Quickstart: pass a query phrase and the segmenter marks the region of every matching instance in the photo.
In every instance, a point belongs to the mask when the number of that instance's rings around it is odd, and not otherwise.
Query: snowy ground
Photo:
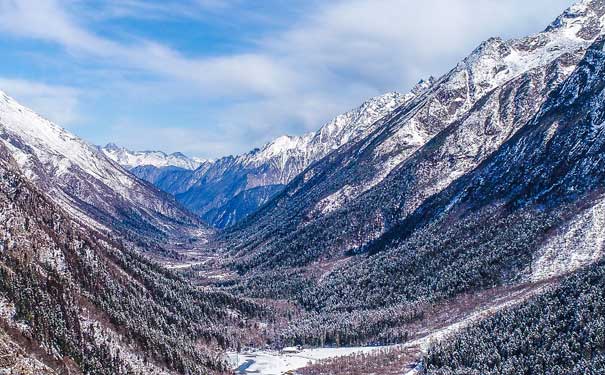
[[[229,361],[233,364],[237,374],[280,375],[290,370],[295,370],[304,367],[321,359],[345,356],[350,354],[363,352],[367,353],[379,349],[384,349],[389,347],[384,346],[380,347],[358,347],[336,348],[326,348],[306,349],[294,354],[282,354],[277,351],[265,350],[261,350],[248,353],[240,353],[239,356],[235,353],[228,353]]]
[[[205,261],[196,261],[180,263],[175,263],[165,264],[165,267],[169,269],[174,269],[174,270],[178,269],[182,269],[191,268],[191,267],[205,264],[207,261],[203,260]]]

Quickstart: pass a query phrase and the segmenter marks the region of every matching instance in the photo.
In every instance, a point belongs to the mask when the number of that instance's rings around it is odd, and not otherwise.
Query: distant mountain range
[[[131,151],[112,143],[110,143],[101,149],[107,156],[126,168],[129,169],[139,166],[153,166],[158,168],[171,166],[191,170],[198,168],[203,163],[208,161],[206,159],[196,158],[190,158],[179,152],[168,154],[161,151]]]
[[[311,164],[347,143],[364,137],[380,126],[379,120],[396,108],[409,101],[428,88],[433,83],[432,78],[426,81],[421,81],[409,94],[390,93],[370,99],[354,110],[338,116],[317,131],[300,136],[282,136],[262,147],[238,156],[229,156],[213,161],[204,161],[195,169],[183,166],[194,164],[193,159],[179,158],[159,152],[133,152],[111,145],[102,149],[106,154],[139,177],[152,183],[161,189],[175,196],[178,201],[201,217],[208,224],[221,228],[230,226],[238,222],[256,210],[283,189],[285,185]]]

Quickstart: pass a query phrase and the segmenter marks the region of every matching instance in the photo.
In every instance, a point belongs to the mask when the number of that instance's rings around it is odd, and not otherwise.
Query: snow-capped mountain
[[[231,226],[191,253],[197,260],[165,269],[136,252],[138,242],[198,239],[208,232],[175,201],[124,169],[102,151],[38,116],[0,93],[0,366],[10,373],[191,374],[231,373],[266,355],[262,350],[239,359],[241,347],[316,346],[322,357],[337,349],[342,355],[372,343],[372,351],[312,363],[303,373],[351,373],[350,367],[365,373],[397,373],[404,369],[424,374],[599,373],[603,370],[605,284],[605,0],[581,0],[538,34],[513,40],[489,39],[442,77],[420,82],[408,95],[390,94],[374,98],[313,132],[299,137],[280,137],[257,150],[200,164],[197,168],[146,164],[132,166],[131,172],[172,193],[216,226]],[[275,361],[257,361],[251,365],[271,370],[285,358],[272,350]],[[232,350],[237,364],[226,364],[224,350]]]
[[[501,329],[517,333],[518,353],[528,353],[539,347],[545,355],[538,373],[569,365],[563,373],[585,373],[604,366],[580,354],[593,344],[581,334],[587,325],[599,326],[603,313],[594,313],[603,302],[601,286],[604,268],[605,172],[605,0],[584,0],[568,10],[542,33],[508,42],[491,38],[423,93],[382,120],[382,125],[363,139],[345,145],[303,171],[278,195],[247,219],[223,233],[224,251],[232,257],[228,265],[241,276],[228,287],[254,297],[293,300],[314,314],[306,322],[289,322],[285,335],[308,342],[318,337],[321,346],[332,332],[332,342],[342,344],[342,337],[351,334],[350,344],[355,344],[363,334],[372,343],[374,331],[382,332],[376,340],[410,342],[409,327],[421,324],[423,312],[445,304],[448,318],[476,296],[505,301],[507,308],[517,304],[516,314],[479,313],[462,323],[485,328],[483,345],[472,355],[497,361],[479,360],[472,368],[464,361],[463,348],[476,348],[474,330],[466,331],[467,340],[450,344],[450,355],[435,361],[444,373],[476,373],[531,372],[536,363],[531,356],[511,354],[510,341],[494,334],[493,326],[474,321],[491,315]],[[576,359],[557,362],[560,353],[538,338],[542,329],[553,333],[559,345],[578,348],[569,350]],[[526,302],[514,296],[523,289],[540,292],[563,281],[568,289]],[[406,311],[409,325],[397,326],[403,319],[393,318],[393,311]],[[378,328],[365,315],[389,321]],[[452,338],[450,329],[439,331],[445,344]],[[544,306],[539,310],[526,308],[537,301]],[[434,351],[429,351],[417,361],[427,360]],[[551,317],[547,325],[541,317]],[[506,289],[502,299],[496,295]]]
[[[253,212],[281,190],[281,188],[311,164],[347,143],[362,138],[373,131],[379,124],[379,120],[395,109],[413,98],[431,85],[432,79],[420,82],[409,94],[389,93],[370,99],[354,110],[338,116],[317,131],[300,136],[283,136],[276,139],[260,148],[241,155],[224,157],[213,162],[204,163],[196,170],[192,172],[171,168],[151,168],[142,166],[130,170],[136,175],[175,195],[180,202],[199,215],[207,222],[218,227],[224,227],[232,225]]]
[[[163,167],[172,166],[190,170],[194,170],[207,160],[195,157],[191,158],[179,152],[168,154],[161,151],[133,151],[120,147],[113,143],[110,143],[100,149],[110,158],[127,169],[131,169],[138,166],[146,166]]]
[[[320,159],[329,153],[352,140],[365,136],[374,130],[377,121],[414,97],[416,92],[428,86],[423,80],[412,93],[404,94],[392,92],[370,99],[357,108],[338,116],[315,132],[311,132],[302,136],[281,136],[257,150],[238,156],[236,163],[246,168],[256,168],[269,166],[279,173],[248,181],[247,188],[270,184],[286,184],[310,164]]]
[[[198,224],[197,219],[180,206],[173,198],[150,185],[136,178],[110,159],[95,146],[91,145],[33,112],[5,94],[0,92],[0,141],[8,148],[23,174],[37,186],[47,193],[60,206],[91,226],[104,231],[117,230],[135,235],[144,233],[148,238],[155,237],[163,241],[178,234],[197,230]]]
[[[425,200],[446,188],[454,181],[477,167],[537,114],[552,92],[573,73],[589,46],[604,32],[604,1],[584,0],[573,6],[542,32],[532,36],[508,41],[493,37],[482,44],[452,70],[436,81],[422,93],[386,116],[368,136],[347,144],[311,166],[289,183],[282,193],[241,224],[225,234],[231,248],[236,248],[254,259],[242,260],[243,267],[253,267],[259,263],[302,264],[320,258],[340,256],[345,252],[361,252],[368,243],[377,240],[418,208]]]

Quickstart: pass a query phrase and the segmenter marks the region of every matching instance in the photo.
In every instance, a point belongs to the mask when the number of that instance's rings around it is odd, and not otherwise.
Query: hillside
[[[281,194],[244,222],[222,234],[227,247],[237,252],[239,270],[266,266],[271,268],[277,265],[302,266],[318,260],[338,259],[347,254],[365,252],[368,245],[402,223],[429,198],[438,194],[464,175],[470,173],[508,141],[536,115],[557,87],[568,79],[590,45],[603,32],[601,2],[583,2],[573,10],[564,14],[542,33],[516,40],[506,41],[495,38],[484,43],[424,93],[382,120],[384,124],[367,137],[339,149],[306,170],[289,184]]]
[[[184,238],[203,237],[210,232],[171,196],[136,178],[106,156],[95,147],[56,125],[48,121],[4,94],[0,92],[0,141],[9,150],[16,162],[21,173],[40,190],[45,191],[52,200],[64,210],[96,230],[107,232],[116,230],[134,242],[145,241],[148,248],[163,252],[173,243],[182,242]]]
[[[196,290],[180,278],[143,258],[120,241],[104,236],[74,219],[22,176],[6,147],[0,145],[0,208],[3,224],[0,230],[0,327],[2,342],[19,343],[2,359],[33,373],[40,373],[34,368],[47,368],[47,373],[140,374],[210,373],[226,370],[219,349],[234,344],[244,332],[242,320],[259,311],[257,306],[224,293]]]

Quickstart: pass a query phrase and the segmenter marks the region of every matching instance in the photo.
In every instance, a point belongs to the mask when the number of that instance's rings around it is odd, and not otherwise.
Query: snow
[[[7,299],[0,294],[0,320],[8,324],[9,327],[17,329],[22,332],[29,332],[31,328],[27,324],[22,321],[15,320],[16,310],[15,305]]]
[[[205,261],[200,261],[186,262],[182,263],[168,264],[164,265],[165,268],[174,270],[190,268],[200,265],[202,265],[208,262],[208,260],[203,260]]]
[[[186,169],[193,170],[197,169],[200,165],[210,161],[200,158],[190,158],[181,153],[167,154],[161,151],[132,151],[111,143],[101,149],[108,157],[126,168],[130,169],[139,166],[149,166],[162,167],[173,166]]]
[[[532,262],[531,269],[527,271],[530,281],[538,281],[568,273],[596,261],[603,256],[603,249],[605,242],[605,199],[602,198],[598,203],[578,215],[562,228],[541,247],[537,253],[537,258]]]
[[[66,260],[62,251],[56,247],[53,246],[44,250],[46,251],[39,251],[38,254],[39,260],[43,263],[47,265],[56,271],[60,274],[65,275],[68,273],[68,269]]]
[[[559,127],[559,123],[557,122],[553,122],[547,131],[544,139],[543,144],[547,144],[552,138],[556,133]]]
[[[350,355],[356,353],[369,353],[381,349],[389,348],[394,346],[375,346],[373,347],[353,347],[304,349],[297,353],[293,354],[283,354],[278,351],[268,350],[253,351],[248,353],[228,353],[228,359],[233,365],[234,369],[240,369],[239,373],[244,374],[251,373],[262,375],[280,375],[287,371],[299,369],[317,361],[323,359],[339,357]]]
[[[347,143],[355,139],[360,139],[376,129],[379,120],[403,104],[415,97],[413,93],[403,94],[392,92],[369,99],[359,107],[336,117],[315,132],[311,132],[300,136],[280,136],[260,149],[237,157],[238,164],[254,168],[266,165],[273,165],[281,174],[270,183],[286,184],[314,161],[318,160]]]
[[[12,321],[16,311],[15,308],[14,304],[10,302],[6,299],[0,295],[0,319],[4,320],[5,321]]]
[[[368,180],[361,180],[357,184],[353,185],[346,184],[336,191],[319,201],[315,206],[313,212],[315,214],[321,213],[323,215],[333,212],[372,188],[376,186],[386,178],[397,166],[411,155],[415,150],[423,145],[430,137],[421,127],[414,118],[402,127],[393,135],[375,149],[373,156],[377,159],[383,155],[392,153],[394,155],[380,162],[376,168],[377,172]],[[398,148],[404,148],[399,152],[395,152]]]
[[[318,211],[325,215],[338,209],[342,206],[348,201],[357,196],[361,189],[357,189],[347,184],[340,189],[326,197],[317,203],[315,207],[315,211]]]
[[[146,356],[140,353],[138,349],[131,347],[123,337],[119,334],[91,318],[88,311],[85,308],[80,316],[80,324],[83,331],[94,332],[94,340],[97,345],[106,345],[111,353],[123,360],[133,369],[135,373],[140,374],[171,375],[169,372],[157,366],[152,362],[147,360]]]
[[[186,216],[186,212],[155,189],[144,183],[106,156],[99,148],[88,143],[24,107],[0,91],[0,140],[8,149],[15,160],[22,174],[39,188],[44,190],[57,205],[77,217],[83,223],[97,230],[106,230],[102,222],[106,222],[105,217],[123,219],[125,205],[140,214],[152,225],[170,230],[174,227],[174,220]],[[95,208],[94,213],[90,206]]]
[[[113,166],[101,156],[96,148],[16,102],[4,94],[4,101],[0,101],[0,129],[11,137],[2,140],[16,155],[16,160],[29,177],[34,176],[31,153],[47,167],[54,169],[53,177],[61,177],[77,167],[127,197],[134,179],[123,171]],[[10,142],[17,139],[21,141],[27,146],[18,147]]]
[[[577,35],[594,16],[587,8],[587,3],[572,8],[568,15],[560,18],[554,25],[546,31],[529,37],[507,41],[497,38],[492,38],[485,42],[440,81],[439,86],[442,95],[456,95],[456,93],[468,91],[465,97],[453,98],[452,102],[460,103],[454,112],[432,91],[428,90],[431,86],[421,81],[418,86],[428,91],[419,97],[419,105],[427,104],[430,116],[442,119],[447,124],[451,124],[470,109],[482,97],[490,91],[531,70],[545,66],[566,53],[572,53],[589,46],[593,41],[582,38]],[[420,112],[410,109],[408,118],[402,118],[395,131],[379,144],[373,151],[373,155],[377,162],[373,177],[346,184],[317,203],[313,210],[313,215],[325,215],[337,210],[352,200],[379,184],[399,165],[434,136],[435,132]],[[468,140],[462,135],[451,144],[464,144],[463,148],[456,150],[456,165],[449,175],[443,177],[426,190],[429,195],[440,191],[447,186],[456,178],[466,173],[478,164],[486,146],[472,134],[467,134]],[[501,129],[498,139],[489,140],[491,145],[497,145],[513,134],[513,130]],[[576,67],[572,65],[560,67],[564,76],[571,74]],[[477,115],[471,116],[464,121],[471,122],[487,121],[485,119],[474,118],[490,111],[482,111]],[[406,205],[411,206],[419,202],[411,199]],[[364,142],[370,145],[373,140],[369,139]],[[502,128],[505,124],[493,124]],[[601,26],[604,18],[600,18]]]
[[[543,290],[544,286],[528,292],[522,289],[496,299],[487,306],[471,313],[466,317],[454,321],[442,327],[437,327],[430,331],[426,331],[418,338],[402,344],[381,346],[368,346],[331,348],[333,347],[304,349],[297,353],[291,354],[286,354],[273,350],[260,350],[242,353],[231,352],[227,354],[228,360],[237,374],[281,375],[287,371],[299,369],[323,359],[340,357],[358,353],[370,353],[375,351],[396,348],[419,348],[421,352],[425,353],[431,345],[447,338],[465,328],[503,309],[517,304],[529,297],[539,293]],[[415,374],[417,370],[410,370],[407,374]]]

